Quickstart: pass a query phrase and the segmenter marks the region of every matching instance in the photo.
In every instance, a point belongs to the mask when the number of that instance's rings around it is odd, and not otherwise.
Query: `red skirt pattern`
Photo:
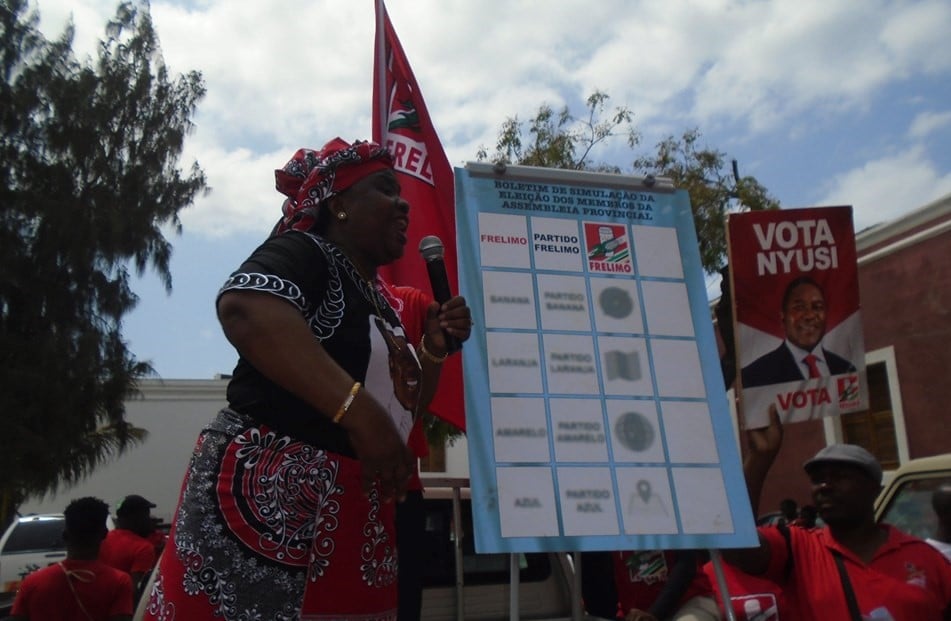
[[[274,621],[395,621],[397,599],[397,559],[393,503],[381,503],[377,489],[365,498],[362,493],[359,461],[284,437],[227,408],[201,433],[186,474],[177,513],[148,601],[145,619],[159,621],[247,620]]]

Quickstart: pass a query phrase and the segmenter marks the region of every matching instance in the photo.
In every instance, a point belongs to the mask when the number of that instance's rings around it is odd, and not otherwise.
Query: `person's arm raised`
[[[775,405],[771,405],[769,412],[770,423],[769,427],[747,430],[748,450],[743,466],[745,479],[754,516],[758,510],[762,489],[767,475],[782,445],[783,429]],[[723,549],[722,554],[725,561],[749,574],[758,575],[765,573],[771,560],[770,548],[764,539],[760,534],[758,547],[742,549]]]
[[[217,304],[218,317],[227,338],[244,358],[266,377],[311,405],[316,410],[329,418],[334,418],[351,395],[356,381],[330,356],[313,335],[299,311],[290,303],[271,294],[248,291],[230,291],[221,295]],[[413,470],[412,457],[386,410],[366,390],[357,390],[344,414],[338,422],[346,431],[361,463],[364,491],[368,492],[375,480],[380,480],[383,499],[402,498]]]

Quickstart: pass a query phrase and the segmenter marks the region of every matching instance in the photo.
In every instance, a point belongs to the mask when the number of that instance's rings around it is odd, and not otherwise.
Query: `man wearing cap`
[[[951,565],[943,556],[922,540],[907,535],[887,524],[876,524],[874,516],[874,502],[881,488],[882,470],[877,460],[862,447],[846,444],[835,444],[824,448],[803,465],[812,485],[813,501],[828,528],[816,529],[759,527],[759,548],[723,551],[724,560],[751,574],[768,577],[784,586],[804,619],[899,621],[922,621],[926,619],[951,619]],[[757,508],[764,480],[781,447],[782,429],[775,407],[770,407],[770,427],[748,431],[750,449],[744,467],[752,506]]]
[[[99,560],[108,565],[126,572],[131,576],[137,600],[146,579],[156,560],[155,545],[147,538],[153,529],[150,510],[157,506],[140,495],[127,495],[120,501],[115,511],[115,522],[116,528],[109,532],[100,548]]]

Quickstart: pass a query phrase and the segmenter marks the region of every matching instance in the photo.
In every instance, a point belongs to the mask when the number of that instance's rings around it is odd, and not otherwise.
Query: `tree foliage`
[[[704,269],[709,273],[717,272],[724,262],[726,251],[725,221],[729,211],[769,209],[779,208],[779,204],[754,177],[739,177],[726,168],[726,153],[700,144],[701,134],[696,128],[687,130],[679,137],[670,136],[657,145],[655,155],[636,155],[628,169],[629,174],[670,178],[675,187],[685,189],[690,197]],[[624,167],[602,162],[596,163],[588,161],[595,147],[613,137],[624,134],[632,151],[640,145],[640,135],[633,124],[633,115],[627,107],[617,107],[606,113],[607,94],[597,91],[586,99],[586,116],[580,120],[572,116],[566,107],[556,113],[548,104],[542,104],[533,118],[525,124],[516,117],[507,118],[501,125],[495,151],[491,156],[484,147],[477,152],[477,159],[500,163],[603,172],[624,173]]]
[[[0,462],[0,524],[5,523],[26,496],[54,491],[59,485],[75,482],[143,437],[143,432],[124,421],[124,401],[135,393],[136,380],[152,372],[148,364],[135,359],[120,335],[122,318],[138,301],[130,286],[130,268],[139,273],[152,266],[171,290],[169,263],[172,247],[163,233],[163,226],[180,233],[179,211],[208,189],[204,174],[195,162],[186,175],[177,165],[196,105],[206,92],[198,72],[169,76],[148,11],[123,2],[107,26],[95,60],[77,61],[72,51],[72,23],[58,40],[49,41],[38,31],[38,14],[23,0],[0,0],[0,246],[0,406],[5,422]]]
[[[596,146],[621,132],[625,133],[629,145],[633,147],[639,143],[639,135],[633,125],[633,113],[625,107],[616,107],[607,119],[602,118],[609,95],[596,90],[586,101],[587,117],[580,121],[571,115],[567,106],[556,112],[549,104],[542,104],[533,118],[528,121],[528,135],[523,137],[523,123],[517,116],[507,118],[500,127],[495,153],[491,157],[491,162],[553,168],[621,173],[620,167],[611,164],[589,162],[588,157]],[[479,161],[490,159],[487,150],[482,146],[476,155]]]

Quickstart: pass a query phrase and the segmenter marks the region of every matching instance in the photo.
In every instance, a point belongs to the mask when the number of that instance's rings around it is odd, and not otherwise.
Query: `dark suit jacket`
[[[760,357],[742,369],[741,376],[742,386],[745,388],[803,380],[803,374],[799,362],[796,361],[791,352],[784,342],[774,350]],[[853,372],[857,370],[851,362],[823,348],[823,355],[831,375]]]

